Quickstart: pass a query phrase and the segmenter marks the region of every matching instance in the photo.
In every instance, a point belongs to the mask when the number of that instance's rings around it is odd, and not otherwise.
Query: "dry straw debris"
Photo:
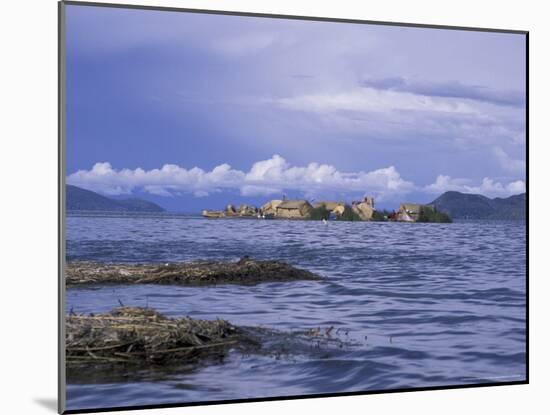
[[[245,256],[236,262],[214,262],[202,261],[156,265],[146,264],[108,264],[92,262],[69,262],[66,267],[66,286],[86,284],[166,284],[189,285],[240,284],[256,284],[264,282],[272,282],[300,280],[318,280],[322,278],[309,271],[301,269],[279,261],[264,261],[251,259]]]
[[[190,363],[205,358],[223,355],[232,347],[247,340],[238,328],[223,320],[202,320],[187,318],[171,319],[151,309],[132,307],[119,307],[106,314],[88,315],[70,315],[66,317],[66,359],[68,365],[98,363],[136,363],[165,364],[169,362]]]

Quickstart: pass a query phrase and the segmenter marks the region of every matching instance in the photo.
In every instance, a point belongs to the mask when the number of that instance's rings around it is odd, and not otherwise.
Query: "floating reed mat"
[[[245,344],[251,345],[254,341],[250,339],[238,328],[223,320],[202,320],[187,318],[171,319],[151,309],[134,307],[119,307],[106,314],[70,315],[66,316],[66,359],[68,365],[99,363],[128,363],[143,364],[192,363],[204,358],[223,356],[230,348]]]
[[[320,280],[321,277],[313,273],[279,261],[261,261],[244,257],[236,262],[215,262],[201,261],[182,263],[154,264],[108,264],[93,262],[68,262],[66,268],[66,286],[86,284],[167,284],[190,285],[239,284],[256,284],[264,282],[272,282],[302,280]]]

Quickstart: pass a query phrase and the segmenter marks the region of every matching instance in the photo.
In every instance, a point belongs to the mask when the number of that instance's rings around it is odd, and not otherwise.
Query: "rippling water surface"
[[[110,262],[159,263],[200,259],[231,260],[247,255],[259,259],[278,259],[327,277],[325,281],[270,283],[253,286],[222,285],[213,287],[182,287],[151,285],[68,288],[65,307],[79,313],[110,311],[122,301],[126,305],[152,307],[171,317],[221,318],[242,326],[260,326],[285,332],[334,326],[333,337],[340,342],[340,347],[301,347],[283,356],[243,355],[233,351],[222,362],[193,370],[130,376],[90,376],[67,386],[68,409],[204,401],[478,383],[525,380],[525,345],[526,231],[524,222],[460,222],[449,224],[429,224],[342,222],[247,220],[214,220],[178,215],[79,215],[67,216],[67,259]]]

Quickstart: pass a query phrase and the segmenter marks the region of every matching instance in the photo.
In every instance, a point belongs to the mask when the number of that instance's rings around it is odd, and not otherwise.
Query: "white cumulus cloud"
[[[297,191],[309,196],[320,195],[327,192],[368,193],[382,197],[388,194],[405,193],[415,188],[413,183],[403,179],[394,166],[365,172],[341,172],[331,165],[312,162],[305,166],[292,166],[281,156],[275,155],[268,159],[255,162],[248,172],[238,170],[225,163],[217,166],[209,172],[197,167],[189,169],[177,165],[167,164],[158,169],[146,170],[140,169],[114,169],[109,162],[96,163],[90,170],[80,170],[66,177],[68,183],[109,195],[129,194],[136,190],[144,191],[152,194],[166,196],[183,193],[191,193],[198,197],[205,197],[211,192],[226,190],[235,190],[246,196],[263,196],[280,194],[285,191]]]
[[[492,197],[517,194],[525,191],[525,183],[522,179],[505,183],[486,177],[478,184],[469,179],[455,178],[440,174],[433,183],[420,188],[410,181],[405,180],[394,166],[367,171],[349,172],[339,171],[335,166],[313,162],[303,166],[293,166],[280,155],[274,154],[271,158],[255,162],[247,172],[235,169],[225,162],[208,171],[195,167],[189,169],[173,164],[167,164],[158,169],[145,170],[140,168],[116,170],[109,162],[96,163],[90,170],[80,170],[67,177],[67,183],[109,195],[130,194],[136,190],[162,196],[180,195],[185,193],[200,197],[205,197],[214,192],[225,191],[235,191],[244,196],[274,196],[279,197],[286,192],[297,192],[308,198],[326,197],[331,194],[346,194],[351,196],[372,195],[380,200],[406,194],[415,191],[431,194],[438,194],[451,190],[467,193],[481,194]]]
[[[517,180],[504,184],[487,177],[482,180],[480,184],[473,184],[469,179],[454,178],[444,175],[439,175],[435,182],[425,187],[424,190],[429,193],[439,194],[448,191],[457,191],[465,193],[480,194],[491,197],[504,197],[525,192],[525,182],[522,180]]]

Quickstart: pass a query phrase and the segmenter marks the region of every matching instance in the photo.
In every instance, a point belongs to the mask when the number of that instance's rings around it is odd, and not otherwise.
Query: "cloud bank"
[[[115,170],[108,162],[96,163],[91,170],[80,170],[66,177],[68,183],[109,195],[131,194],[135,189],[157,195],[168,196],[184,193],[192,193],[198,197],[203,197],[215,192],[226,190],[237,190],[244,196],[261,196],[281,194],[285,191],[297,191],[309,196],[313,196],[325,192],[356,192],[363,193],[367,190],[380,196],[389,193],[404,193],[414,188],[412,183],[402,179],[398,171],[392,166],[367,172],[346,173],[338,171],[335,167],[327,164],[311,163],[304,167],[292,166],[281,156],[275,155],[269,159],[256,162],[248,172],[238,170],[225,163],[217,166],[209,172],[197,167],[189,169],[176,165],[168,164],[159,169],[146,171],[140,168]]]
[[[311,114],[318,125],[322,125],[324,130],[339,131],[340,134],[350,134],[395,140],[414,137],[415,144],[427,140],[421,145],[430,146],[433,140],[451,147],[488,148],[505,145],[512,146],[525,145],[524,100],[521,92],[495,90],[484,87],[464,84],[454,81],[441,83],[417,82],[405,81],[402,77],[376,80],[364,81],[357,85],[325,91],[299,93],[286,96],[265,98],[262,102],[283,110]]]
[[[494,154],[498,161],[502,169],[510,172],[517,173],[523,173],[526,169],[526,164],[524,160],[511,158],[503,149],[499,147],[495,147],[493,150]]]
[[[445,113],[475,114],[475,109],[463,102],[439,97],[422,96],[408,92],[381,90],[370,88],[356,88],[345,91],[334,93],[317,93],[277,99],[274,102],[287,109],[316,112],[321,113],[340,111],[368,112],[385,113],[392,111],[429,111]]]
[[[448,176],[443,175],[439,175],[435,182],[425,187],[424,190],[429,193],[440,194],[449,191],[458,191],[464,193],[481,194],[486,196],[495,197],[495,196],[504,197],[525,192],[526,190],[525,182],[522,180],[513,181],[506,184],[494,181],[492,178],[485,177],[479,185],[472,184],[470,180],[457,178],[454,179]]]
[[[341,194],[360,195],[369,194],[381,199],[417,191],[429,194],[453,190],[469,193],[479,193],[491,196],[505,196],[525,191],[525,185],[522,179],[504,184],[485,177],[480,185],[476,185],[465,179],[455,179],[441,174],[434,183],[424,187],[420,187],[402,177],[395,167],[391,166],[366,172],[342,172],[331,165],[312,162],[305,166],[294,166],[276,153],[271,158],[253,163],[249,171],[243,171],[233,168],[227,163],[221,164],[209,171],[196,167],[188,169],[177,165],[167,164],[158,169],[146,170],[140,168],[116,170],[107,162],[96,163],[90,170],[79,170],[67,177],[67,183],[109,195],[130,194],[135,191],[142,191],[159,196],[172,196],[187,193],[199,197],[205,197],[214,192],[227,191],[237,191],[244,196],[278,196],[287,191],[297,192],[308,198],[337,193]]]
[[[496,90],[484,86],[464,84],[458,81],[436,82],[410,80],[402,77],[395,77],[391,78],[373,79],[364,80],[361,84],[365,87],[378,90],[407,92],[419,95],[434,97],[457,98],[485,102],[497,105],[502,105],[518,107],[524,107],[525,103],[525,92],[520,91],[502,90]]]

